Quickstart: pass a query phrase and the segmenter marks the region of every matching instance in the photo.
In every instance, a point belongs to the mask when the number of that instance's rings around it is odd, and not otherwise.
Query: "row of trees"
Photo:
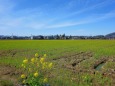
[[[10,36],[6,36],[0,35],[0,39],[32,39],[30,40],[35,39],[50,39],[48,40],[53,39],[115,39],[115,32],[113,33],[111,33],[104,36],[104,35],[90,36],[70,36],[72,35],[68,36],[64,34],[60,35],[57,34],[57,35],[44,36],[42,35],[35,36],[31,35],[32,36],[12,36],[14,35]]]

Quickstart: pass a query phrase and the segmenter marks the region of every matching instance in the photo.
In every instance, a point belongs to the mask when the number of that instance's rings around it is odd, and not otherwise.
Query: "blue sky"
[[[98,35],[102,34],[103,35],[113,32],[115,32],[115,0],[0,0],[0,35],[10,35],[12,34],[21,36],[22,35],[26,35],[28,36],[32,34],[35,35],[48,35],[61,34],[65,33],[67,35]]]

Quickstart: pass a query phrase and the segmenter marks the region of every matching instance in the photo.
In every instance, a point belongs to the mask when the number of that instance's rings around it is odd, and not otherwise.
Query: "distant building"
[[[33,35],[31,35],[30,39],[33,40]]]
[[[12,33],[11,39],[15,38],[14,37]]]

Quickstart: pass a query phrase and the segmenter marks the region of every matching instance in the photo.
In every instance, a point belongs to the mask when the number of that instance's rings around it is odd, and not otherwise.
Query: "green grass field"
[[[47,59],[54,64],[54,68],[52,70],[50,75],[49,76],[49,84],[52,86],[114,86],[115,84],[115,80],[114,82],[115,76],[115,40],[0,40],[0,68],[7,67],[9,67],[9,65],[12,67],[16,66],[16,70],[20,69],[20,66],[22,61],[25,57],[30,58],[32,58],[36,52],[40,55],[45,54],[47,54]],[[0,76],[3,76],[0,79],[3,79],[4,76],[4,75],[2,72],[4,71],[0,70]]]

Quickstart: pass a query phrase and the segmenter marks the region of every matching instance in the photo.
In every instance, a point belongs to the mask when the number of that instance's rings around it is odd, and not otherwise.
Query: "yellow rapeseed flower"
[[[38,57],[39,56],[37,52],[35,55],[35,57]]]
[[[35,61],[38,61],[38,58],[35,58]]]
[[[31,61],[33,64],[35,62],[35,58],[32,58]]]
[[[43,63],[45,59],[45,58],[42,57],[40,60],[41,63]]]
[[[44,62],[43,65],[45,67],[47,67],[47,62]]]
[[[47,78],[44,78],[43,82],[45,83],[49,80]]]
[[[26,68],[26,66],[24,64],[20,65],[24,68]]]
[[[24,67],[24,64],[21,64],[22,67]]]
[[[53,64],[54,63],[49,63],[48,67],[51,68],[52,68]]]
[[[39,73],[38,75],[38,72],[35,72],[34,75],[34,77],[38,77]]]
[[[45,57],[48,55],[44,54],[44,58]]]
[[[26,63],[24,64],[28,63],[28,59],[26,59],[22,61],[24,62],[22,63]]]
[[[23,80],[22,83],[25,84],[25,80]]]
[[[27,75],[23,74],[22,73],[21,78],[26,78],[26,76]]]

